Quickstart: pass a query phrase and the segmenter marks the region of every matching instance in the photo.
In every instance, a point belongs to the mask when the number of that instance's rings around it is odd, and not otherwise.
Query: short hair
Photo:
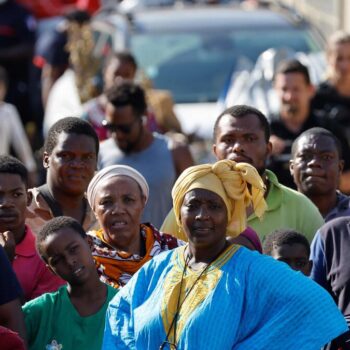
[[[6,88],[8,85],[8,75],[6,69],[4,67],[0,66],[0,83],[3,83],[5,86]]]
[[[293,229],[287,229],[278,229],[272,232],[266,236],[263,246],[263,253],[271,256],[273,250],[275,246],[280,247],[284,245],[302,244],[305,248],[309,257],[310,255],[310,245],[307,239],[304,235]]]
[[[24,164],[16,158],[12,156],[8,155],[0,155],[0,173],[4,173],[13,174],[19,175],[26,187],[28,186],[28,172]]]
[[[275,79],[278,74],[280,74],[299,73],[303,75],[305,81],[309,86],[311,83],[311,81],[309,72],[308,68],[299,61],[295,59],[291,59],[289,60],[285,60],[280,63],[277,68],[275,74]]]
[[[107,89],[106,94],[108,102],[112,104],[115,108],[122,107],[131,106],[137,118],[141,118],[145,114],[147,107],[144,90],[136,83],[129,81],[123,80],[116,82],[111,88]]]
[[[66,13],[64,16],[64,18],[70,22],[76,22],[81,25],[90,21],[91,17],[89,13],[87,11],[74,8]]]
[[[339,31],[334,32],[329,38],[327,42],[326,49],[326,50],[328,54],[332,51],[334,46],[339,44],[343,44],[350,43],[350,33],[348,33],[344,31],[339,30]]]
[[[75,117],[67,117],[57,121],[53,126],[49,129],[47,137],[44,144],[44,151],[51,155],[54,148],[57,144],[58,138],[61,133],[84,135],[91,137],[94,140],[96,148],[96,156],[99,151],[99,140],[97,135],[95,131],[91,125],[86,121],[82,119]]]
[[[133,54],[129,51],[125,51],[127,50],[123,51],[120,51],[112,53],[110,56],[108,56],[105,66],[106,67],[114,60],[112,59],[117,59],[123,63],[126,63],[131,65],[134,67],[135,71],[138,69],[138,65],[136,60]]]
[[[318,136],[323,136],[328,137],[332,139],[335,145],[340,159],[343,157],[342,146],[338,138],[330,131],[326,129],[319,127],[314,127],[305,131],[297,137],[294,141],[292,145],[291,152],[292,158],[294,158],[297,148],[298,143],[301,139],[305,137]]]
[[[216,140],[219,124],[223,116],[228,115],[232,116],[232,117],[240,119],[245,117],[251,114],[255,115],[259,120],[262,128],[264,130],[265,138],[266,142],[269,142],[271,132],[269,123],[266,117],[262,112],[255,108],[247,105],[237,105],[230,107],[223,111],[218,117],[215,122],[213,132],[214,144]]]
[[[44,253],[42,249],[42,244],[49,236],[54,234],[63,229],[71,229],[83,238],[87,236],[83,228],[79,222],[71,217],[64,216],[60,216],[52,219],[45,224],[38,233],[36,237],[36,248],[38,252],[42,259],[46,261]]]

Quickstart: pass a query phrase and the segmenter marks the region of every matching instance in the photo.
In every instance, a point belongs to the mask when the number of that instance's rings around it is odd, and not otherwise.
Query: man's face
[[[280,104],[280,113],[282,119],[303,123],[309,115],[310,102],[314,94],[314,89],[313,85],[307,83],[302,73],[295,72],[297,73],[277,74],[274,85]]]
[[[323,135],[313,135],[303,137],[298,141],[294,156],[291,161],[290,168],[291,174],[298,189],[298,191],[308,196],[311,195],[330,195],[334,193],[338,187],[341,173],[343,166],[343,161],[339,159],[339,156],[337,148],[334,142],[330,137]]]
[[[104,73],[104,81],[105,89],[107,89],[114,85],[114,84],[118,78],[120,79],[124,79],[132,81],[134,80],[136,72],[135,67],[131,64],[127,62],[123,62],[116,58],[113,58],[109,63]]]
[[[23,233],[25,222],[25,210],[31,199],[27,193],[26,185],[18,174],[4,173],[0,173],[0,232],[12,231],[16,239],[16,235]]]
[[[44,153],[44,158],[43,163],[48,172],[48,180],[54,187],[67,194],[76,195],[82,195],[86,190],[90,181],[94,174],[97,162],[97,158],[95,140],[91,137],[87,135],[77,134],[69,134],[62,132],[58,137],[56,145],[50,154]]]
[[[115,141],[118,146],[122,151],[126,153],[130,153],[135,150],[139,143],[143,132],[143,127],[142,118],[136,116],[131,106],[129,105],[122,107],[114,107],[112,104],[108,103],[106,111],[106,122],[105,127],[109,130],[112,137]]]
[[[265,170],[265,162],[272,149],[271,143],[267,142],[265,138],[265,134],[262,126],[257,116],[253,114],[249,114],[240,118],[236,118],[229,115],[222,116],[217,129],[215,144],[213,146],[213,150],[215,155],[218,160],[228,159],[238,162],[245,162],[254,166],[261,175]]]
[[[333,47],[331,51],[328,55],[328,61],[330,66],[333,70],[337,79],[342,80],[350,77],[350,43],[339,43]]]

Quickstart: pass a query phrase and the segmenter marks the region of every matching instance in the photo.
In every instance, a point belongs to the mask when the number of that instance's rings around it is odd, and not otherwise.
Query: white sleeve
[[[15,106],[9,104],[9,115],[8,122],[11,124],[10,129],[11,131],[10,142],[18,157],[24,164],[29,172],[36,170],[36,165],[31,147],[26,134],[23,126],[18,112]]]

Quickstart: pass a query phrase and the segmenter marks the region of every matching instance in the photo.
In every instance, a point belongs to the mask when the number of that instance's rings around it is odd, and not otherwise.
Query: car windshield
[[[152,80],[155,87],[159,89],[166,89],[171,91],[176,103],[215,102],[229,80],[233,72],[254,64],[259,55],[264,51],[270,48],[287,47],[295,51],[310,52],[315,52],[320,50],[310,32],[304,29],[284,29],[280,30],[263,28],[262,30],[238,30],[214,32],[187,32],[169,33],[165,32],[134,34],[131,40],[131,49],[136,56],[141,69]]]

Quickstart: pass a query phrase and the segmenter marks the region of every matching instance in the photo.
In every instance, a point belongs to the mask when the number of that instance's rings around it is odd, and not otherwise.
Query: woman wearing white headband
[[[181,245],[181,241],[171,236],[159,232],[149,223],[141,224],[140,220],[149,195],[149,187],[144,177],[137,171],[129,166],[121,165],[114,165],[105,168],[98,172],[90,182],[87,192],[88,201],[96,216],[101,228],[97,231],[91,231],[87,234],[92,238],[93,256],[102,281],[111,285],[116,288],[124,286],[138,269],[154,256],[161,252]]]

